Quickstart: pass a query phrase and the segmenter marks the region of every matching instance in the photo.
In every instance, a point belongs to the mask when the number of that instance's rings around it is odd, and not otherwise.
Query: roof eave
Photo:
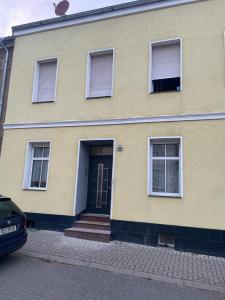
[[[153,10],[171,7],[186,4],[194,3],[209,0],[137,0],[139,1],[130,2],[88,11],[60,17],[39,21],[17,26],[12,27],[13,33],[14,36],[18,36],[40,32],[50,30],[62,28],[77,25],[104,20],[107,19],[124,16]]]

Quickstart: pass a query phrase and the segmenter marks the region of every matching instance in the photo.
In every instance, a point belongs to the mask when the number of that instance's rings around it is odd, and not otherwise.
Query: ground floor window
[[[37,189],[46,189],[47,187],[48,170],[49,166],[50,150],[50,142],[29,142],[28,145],[27,153],[25,170],[24,179],[24,188]]]
[[[182,196],[182,177],[181,144],[181,138],[150,138],[150,149],[149,172],[149,181],[150,195],[167,196]]]

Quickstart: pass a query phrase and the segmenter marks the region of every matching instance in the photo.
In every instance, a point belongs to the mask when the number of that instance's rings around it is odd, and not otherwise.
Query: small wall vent
[[[175,244],[175,238],[173,233],[161,233],[159,234],[158,245],[165,247],[170,247],[174,248]]]

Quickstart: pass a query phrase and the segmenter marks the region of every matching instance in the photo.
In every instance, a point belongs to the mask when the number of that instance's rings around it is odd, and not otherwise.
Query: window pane
[[[47,177],[48,166],[48,162],[47,160],[43,161],[42,170],[42,172],[40,186],[41,188],[45,188],[46,187]]]
[[[172,78],[160,79],[154,80],[152,81],[153,85],[153,92],[155,93],[159,92],[172,91],[180,91],[180,81],[181,83],[180,77],[175,77],[177,78]]]
[[[169,157],[179,157],[179,144],[177,143],[175,144],[167,144],[166,147],[166,156]]]
[[[155,192],[165,192],[165,160],[153,160],[153,164],[152,185],[152,191]]]
[[[41,167],[42,161],[36,161],[38,160],[34,161],[33,162],[33,166],[31,180],[31,185],[29,186],[34,187],[39,187],[40,175],[41,171]]]
[[[43,154],[43,147],[34,147],[34,157],[37,158],[41,158]]]
[[[169,193],[179,193],[179,160],[167,160],[166,163],[166,192]]]
[[[153,157],[165,157],[165,144],[153,144]]]
[[[47,158],[48,156],[49,158],[49,147],[44,147],[44,150],[43,157]]]

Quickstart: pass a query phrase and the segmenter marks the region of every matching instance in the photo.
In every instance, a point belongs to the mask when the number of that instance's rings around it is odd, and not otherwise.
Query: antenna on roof
[[[66,13],[69,7],[69,2],[66,0],[64,0],[60,2],[56,5],[54,2],[53,4],[55,7],[55,14],[58,16],[64,16]]]

